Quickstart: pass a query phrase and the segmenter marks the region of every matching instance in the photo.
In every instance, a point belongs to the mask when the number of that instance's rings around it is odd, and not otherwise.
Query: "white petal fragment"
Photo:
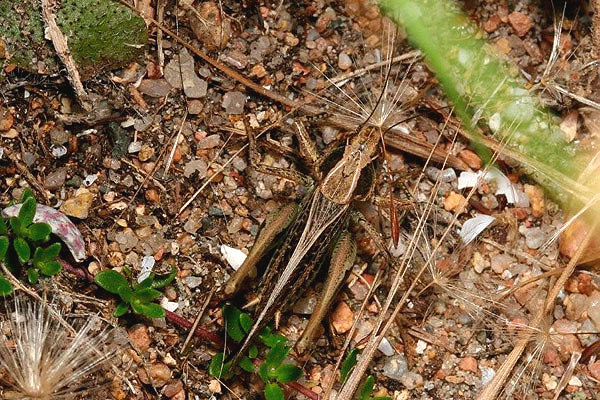
[[[495,217],[483,214],[477,214],[476,216],[464,222],[459,234],[465,245],[472,241],[488,227],[495,219]]]
[[[222,255],[233,269],[236,270],[242,265],[245,260],[247,256],[245,253],[238,249],[230,247],[226,245],[221,245],[220,250]]]
[[[495,194],[497,195],[504,194],[509,204],[513,204],[519,200],[517,191],[506,175],[505,175],[499,170],[495,168],[491,168],[485,172],[481,171],[475,172],[466,171],[461,173],[458,179],[458,189],[461,189],[473,187],[477,185],[480,178],[488,182],[494,181],[496,185],[496,190]]]

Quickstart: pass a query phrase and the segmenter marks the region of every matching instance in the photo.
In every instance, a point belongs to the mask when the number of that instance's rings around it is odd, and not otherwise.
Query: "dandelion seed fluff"
[[[68,328],[62,325],[56,316],[48,310],[48,306],[35,301],[16,296],[14,302],[14,311],[2,316],[0,328],[0,368],[7,379],[3,382],[6,389],[1,394],[2,399],[30,399],[57,400],[70,399],[87,394],[101,387],[96,381],[96,375],[107,363],[108,358],[113,355],[114,347],[109,345],[111,332],[106,330],[95,332],[96,319],[92,318],[86,320],[83,326],[72,336]]]

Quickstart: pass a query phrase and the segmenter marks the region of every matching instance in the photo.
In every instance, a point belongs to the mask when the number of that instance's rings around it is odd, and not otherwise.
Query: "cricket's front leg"
[[[301,355],[305,353],[309,350],[314,341],[316,333],[322,321],[326,315],[345,277],[347,272],[353,265],[356,255],[356,244],[349,232],[344,230],[340,234],[336,242],[332,253],[330,266],[326,280],[313,313],[301,337],[297,342],[295,346],[296,352]]]

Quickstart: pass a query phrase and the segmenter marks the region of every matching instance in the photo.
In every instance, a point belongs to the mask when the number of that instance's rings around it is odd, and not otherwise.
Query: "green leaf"
[[[284,336],[280,334],[269,334],[267,335],[261,335],[260,338],[266,346],[272,348],[279,344],[283,344],[287,343],[288,339]]]
[[[29,188],[25,188],[22,193],[19,201],[20,203],[24,203],[28,198],[33,198],[35,202],[35,197],[33,191]]]
[[[369,400],[370,397],[374,387],[375,380],[373,376],[369,375],[366,380],[360,388],[359,391],[359,395],[358,400]]]
[[[19,211],[18,218],[23,228],[25,228],[32,224],[36,209],[36,203],[34,197],[28,197],[23,203]]]
[[[14,248],[17,254],[19,262],[22,264],[26,263],[30,258],[31,254],[31,252],[30,248],[28,244],[23,238],[19,237],[14,240],[13,244],[13,248]]]
[[[95,283],[107,291],[114,294],[119,294],[118,289],[123,286],[129,286],[128,282],[125,277],[121,274],[113,270],[105,270],[107,271],[102,271],[97,274],[94,279]]]
[[[264,392],[266,400],[284,400],[284,395],[283,391],[279,385],[275,383],[270,383],[265,386]]]
[[[134,297],[139,300],[143,303],[148,303],[156,299],[160,298],[163,294],[159,291],[151,288],[144,288],[146,289],[135,290],[133,293],[133,297]]]
[[[31,267],[27,269],[27,276],[29,283],[34,284],[36,284],[37,283],[39,279],[39,275],[36,269],[32,267]]]
[[[217,353],[213,358],[209,366],[209,373],[211,376],[219,378],[227,374],[228,370],[230,366],[230,363],[224,363],[224,353]]]
[[[166,274],[156,276],[153,282],[152,283],[152,288],[159,289],[166,286],[173,281],[176,276],[178,272],[176,268],[172,268],[170,272]]]
[[[302,376],[302,370],[298,367],[294,365],[290,364],[281,364],[276,370],[276,377],[277,381],[281,383],[285,383],[289,382],[296,381]]]
[[[239,342],[244,338],[245,334],[242,329],[240,323],[240,317],[241,313],[240,310],[233,306],[226,304],[223,308],[222,313],[225,321],[226,327],[227,332],[234,341]]]
[[[115,317],[119,317],[125,314],[129,309],[129,304],[125,302],[120,302],[115,309],[113,314]]]
[[[255,367],[252,361],[247,357],[242,357],[242,358],[239,363],[239,366],[244,370],[247,372],[252,373],[255,371]]]
[[[154,303],[150,303],[148,304],[142,304],[140,305],[141,311],[142,309],[141,314],[145,315],[146,317],[153,318],[161,318],[165,316],[165,312],[163,308],[159,305]]]
[[[144,311],[142,307],[143,303],[139,300],[134,298],[132,298],[130,304],[131,307],[134,312],[138,314],[143,314]]]
[[[123,301],[127,303],[129,303],[132,301],[133,291],[129,286],[120,286],[118,290],[118,294]]]
[[[17,236],[23,236],[23,229],[21,221],[16,217],[12,217],[9,219],[9,223],[12,229],[14,234]]]
[[[256,345],[252,344],[253,345],[250,345],[248,352],[248,357],[252,359],[256,358],[258,355],[258,348]]]
[[[27,229],[27,234],[28,238],[34,241],[42,241],[48,238],[52,231],[50,225],[43,223],[32,223]]]
[[[8,233],[8,229],[5,220],[2,218],[0,218],[0,235],[5,235]]]
[[[345,359],[342,363],[340,371],[341,371],[341,383],[345,383],[346,380],[349,373],[356,364],[357,362],[357,357],[360,352],[358,349],[355,348],[350,351]]]
[[[274,370],[274,368],[270,367],[267,363],[263,361],[259,366],[257,370],[257,373],[263,382],[267,383],[269,380],[270,371]]]
[[[265,362],[271,366],[275,368],[279,366],[283,362],[285,358],[288,354],[292,347],[285,346],[283,343],[279,342],[268,352]]]
[[[8,295],[13,292],[13,287],[11,283],[6,279],[2,276],[0,276],[0,296],[4,296]]]
[[[40,255],[42,261],[54,261],[58,256],[61,250],[61,244],[59,243],[54,243],[44,249],[43,250]],[[34,257],[35,259],[35,254]]]
[[[239,322],[241,327],[246,334],[249,332],[252,326],[253,322],[252,318],[246,313],[241,313],[240,317],[239,318]]]
[[[7,236],[0,236],[0,261],[2,261],[4,260],[8,250],[9,244],[9,240]]]
[[[53,276],[57,274],[61,271],[62,267],[60,263],[56,261],[47,261],[49,262],[45,262],[39,263],[39,268],[43,275],[48,276]]]

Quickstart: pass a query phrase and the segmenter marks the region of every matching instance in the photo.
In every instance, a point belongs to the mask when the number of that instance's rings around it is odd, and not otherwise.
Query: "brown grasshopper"
[[[373,191],[374,171],[372,164],[377,155],[382,132],[377,128],[365,125],[359,128],[343,148],[331,148],[320,158],[306,131],[300,123],[295,123],[295,130],[301,153],[311,167],[311,171],[317,183],[309,180],[308,193],[299,204],[291,203],[275,211],[269,215],[245,261],[226,284],[223,290],[224,297],[230,297],[238,291],[245,279],[256,274],[256,265],[279,235],[284,235],[283,243],[276,249],[265,274],[260,290],[254,325],[231,359],[233,364],[245,353],[254,339],[282,308],[296,300],[315,275],[321,262],[330,254],[328,275],[316,307],[302,336],[296,344],[296,350],[300,355],[310,347],[318,327],[325,315],[347,271],[353,264],[356,253],[356,246],[347,228],[350,219],[356,212],[352,206],[353,200],[364,200],[370,197]],[[271,168],[256,166],[257,171],[297,180],[289,171],[276,171]],[[255,160],[258,156],[255,152],[255,139],[246,123],[251,149],[251,159]]]

